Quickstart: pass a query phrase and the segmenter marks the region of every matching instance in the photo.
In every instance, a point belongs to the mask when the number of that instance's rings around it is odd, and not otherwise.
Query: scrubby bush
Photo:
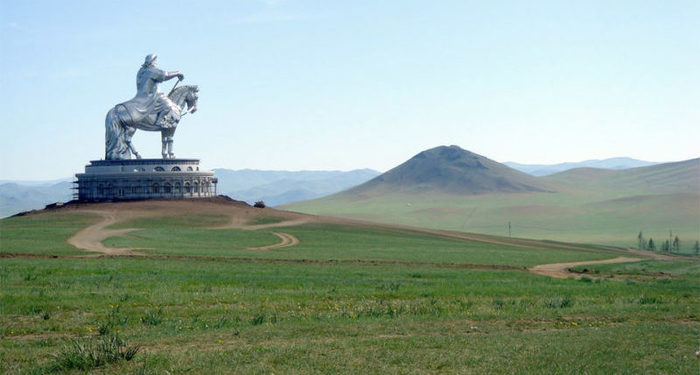
[[[265,208],[266,206],[264,202],[262,201],[257,201],[254,203],[254,207],[259,208]]]

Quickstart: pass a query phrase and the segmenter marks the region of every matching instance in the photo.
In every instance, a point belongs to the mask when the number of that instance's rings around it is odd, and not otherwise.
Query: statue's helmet
[[[149,66],[157,59],[157,55],[155,54],[150,54],[145,57],[144,66]]]

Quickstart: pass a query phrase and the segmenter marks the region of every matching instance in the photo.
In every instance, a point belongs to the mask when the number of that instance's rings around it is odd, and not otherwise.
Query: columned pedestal
[[[199,159],[138,159],[134,160],[100,160],[92,161],[85,168],[85,173],[77,173],[77,198],[81,201],[97,201],[184,198],[204,198],[216,196],[216,189],[217,179],[213,177],[214,173],[210,171],[199,171]]]

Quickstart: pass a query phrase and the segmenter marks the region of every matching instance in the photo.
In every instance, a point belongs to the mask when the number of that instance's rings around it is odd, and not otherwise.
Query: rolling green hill
[[[668,238],[670,230],[679,237],[685,251],[689,251],[695,241],[700,239],[700,159],[621,170],[579,168],[544,177],[530,176],[455,146],[434,148],[420,154],[398,167],[358,187],[324,198],[289,205],[284,208],[301,212],[460,231],[519,237],[633,246],[639,231],[658,242]]]
[[[395,192],[410,193],[438,192],[450,194],[478,194],[498,192],[507,192],[550,191],[551,189],[546,182],[496,162],[480,155],[464,150],[457,146],[442,146],[421,152],[409,160],[395,168],[361,185],[349,190],[345,195],[382,195]]]
[[[561,190],[595,190],[600,191],[648,194],[669,193],[683,193],[700,191],[700,159],[692,159],[686,161],[667,163],[645,167],[634,168],[623,170],[613,170],[590,168],[577,168],[541,178],[556,186]]]

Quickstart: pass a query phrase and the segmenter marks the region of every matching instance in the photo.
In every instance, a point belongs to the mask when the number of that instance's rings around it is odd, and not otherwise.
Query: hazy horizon
[[[365,168],[361,167],[346,169],[265,169],[243,168],[214,167],[209,170],[224,169],[234,171],[244,171],[248,170],[252,171],[273,172],[331,172],[335,171],[342,172],[347,172],[359,170],[372,170],[380,173],[384,173],[390,170],[409,159],[409,158],[386,170],[379,170],[372,168]],[[671,163],[684,161],[694,159],[694,158],[680,160],[662,161],[643,160],[631,158],[624,156],[619,156],[603,159],[591,158],[578,161],[565,161],[548,164],[526,163],[521,163],[517,161],[496,161],[502,164],[512,163],[519,164],[523,166],[553,166],[563,164],[575,164],[587,162],[602,161],[621,158],[626,159],[630,159],[641,162],[646,162],[658,164]],[[74,179],[74,177],[68,176],[43,179],[0,179],[0,184],[5,183],[18,183],[23,184],[62,182],[68,179]],[[420,150],[410,157],[412,157],[425,150]],[[484,156],[488,158],[488,155],[481,155]]]

